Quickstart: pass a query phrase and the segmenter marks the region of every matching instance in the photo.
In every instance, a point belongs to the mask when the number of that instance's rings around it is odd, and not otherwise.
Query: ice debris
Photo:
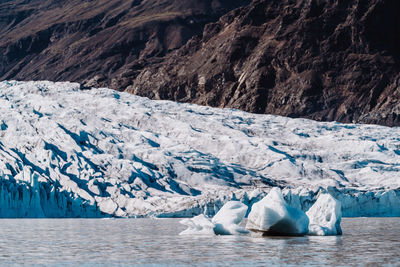
[[[341,235],[342,233],[340,224],[342,215],[341,210],[341,203],[329,194],[325,193],[320,195],[315,203],[306,213],[310,221],[309,230],[309,235]]]
[[[244,204],[238,201],[229,201],[224,205],[212,219],[212,221],[215,225],[214,230],[215,233],[221,235],[232,235],[244,233],[247,233],[248,231],[239,225],[245,217],[248,207]]]
[[[328,193],[322,193],[312,207],[305,213],[299,209],[289,206],[286,202],[279,188],[273,188],[266,197],[254,204],[249,214],[246,229],[241,227],[240,225],[245,216],[248,209],[246,205],[238,201],[230,201],[226,203],[212,219],[209,218],[202,214],[193,218],[181,220],[181,223],[189,227],[179,234],[183,235],[227,235],[248,234],[248,230],[266,235],[303,235],[307,234],[324,236],[329,235],[341,235],[342,231],[340,225],[342,213],[341,212],[341,203]]]
[[[289,206],[284,199],[280,189],[278,188],[273,188],[266,197],[265,197],[260,201],[254,204],[250,213],[249,214],[246,228],[252,231],[259,232],[269,235],[303,235],[308,233],[309,220],[306,214],[300,210]]]
[[[197,216],[190,219],[185,219],[180,221],[181,224],[188,226],[187,229],[180,233],[180,235],[210,235],[214,234],[219,235],[230,235],[245,234],[249,232],[239,225],[242,221],[247,211],[248,207],[244,204],[238,201],[229,201],[223,206],[215,216],[211,219],[207,217],[202,214]]]
[[[180,235],[214,235],[214,225],[209,218],[202,214],[199,215],[194,217],[181,220],[180,223],[184,225],[188,226],[188,228],[180,233]]]

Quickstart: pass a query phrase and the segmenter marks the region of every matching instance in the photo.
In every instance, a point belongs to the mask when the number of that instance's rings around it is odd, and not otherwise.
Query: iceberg
[[[248,207],[244,204],[238,201],[228,201],[219,211],[215,216],[211,219],[202,214],[192,218],[188,219],[181,220],[180,223],[189,227],[187,229],[180,233],[180,235],[214,235],[212,234],[220,235],[232,235],[245,234],[249,231],[239,225],[245,217]]]
[[[342,215],[341,208],[341,203],[326,192],[320,195],[315,203],[306,213],[310,221],[309,230],[309,235],[318,235],[322,236],[329,235],[341,235],[342,233],[340,224]]]
[[[246,205],[238,201],[228,201],[219,211],[215,216],[211,219],[202,214],[190,219],[184,219],[180,223],[189,227],[179,235],[231,235],[246,234],[250,231],[262,233],[264,235],[317,235],[321,236],[334,235],[341,235],[342,232],[340,224],[342,215],[341,210],[341,203],[328,193],[322,193],[314,204],[306,213],[287,204],[279,188],[273,188],[266,197],[254,204],[249,214],[246,229],[240,226],[240,224],[244,218],[248,209]]]
[[[214,235],[214,225],[209,218],[202,214],[199,215],[192,218],[188,218],[180,221],[181,224],[188,226],[188,228],[180,233],[180,235]]]
[[[341,203],[328,193],[321,193],[312,207],[305,213],[299,209],[289,206],[286,202],[279,188],[272,188],[268,195],[258,202],[254,204],[249,214],[246,229],[240,226],[240,224],[246,215],[248,206],[238,201],[228,201],[218,212],[215,216],[211,219],[202,214],[193,218],[181,220],[181,223],[189,227],[179,235],[228,235],[249,234],[248,230],[261,233],[264,235],[317,235],[321,236],[334,235],[341,235],[342,232],[340,224],[342,215],[341,208]]]
[[[248,207],[244,204],[238,201],[228,201],[218,212],[212,219],[212,221],[214,224],[214,230],[215,234],[220,235],[233,235],[247,233],[249,232],[244,228],[239,226],[246,214]]]
[[[289,206],[284,199],[281,190],[278,188],[272,188],[268,195],[258,202],[254,204],[250,213],[249,214],[246,228],[252,231],[259,232],[268,235],[303,235],[308,233],[309,220],[306,214],[300,210]]]

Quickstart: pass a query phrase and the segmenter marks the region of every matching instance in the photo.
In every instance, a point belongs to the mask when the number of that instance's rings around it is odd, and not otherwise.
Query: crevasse
[[[318,122],[302,119],[293,119],[277,116],[251,114],[232,109],[221,109],[163,101],[155,101],[104,88],[82,91],[79,84],[69,83],[0,81],[0,217],[93,217],[106,216],[129,217],[151,216],[168,217],[190,217],[202,213],[212,216],[229,200],[239,200],[249,206],[264,197],[271,187],[283,187],[283,195],[290,205],[305,211],[316,201],[316,197],[321,191],[328,192],[342,203],[342,216],[400,216],[400,129],[371,125],[343,124],[332,122]]]

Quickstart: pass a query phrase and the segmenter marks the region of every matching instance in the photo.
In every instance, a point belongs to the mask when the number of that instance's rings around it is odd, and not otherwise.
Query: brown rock
[[[152,98],[173,100],[222,107],[231,107],[258,113],[269,113],[295,117],[304,117],[319,120],[334,120],[345,122],[377,123],[391,126],[400,124],[400,17],[396,14],[400,7],[400,2],[394,0],[350,1],[305,0],[257,0],[247,6],[235,10],[222,17],[219,21],[205,27],[202,37],[195,37],[179,50],[168,55],[159,63],[146,66],[139,74],[127,91]]]
[[[192,36],[201,34],[205,24],[218,20],[220,16],[233,9],[249,2],[248,0],[192,0],[188,1],[174,0],[70,0],[34,0],[30,1],[16,0],[0,1],[0,80],[8,79],[29,80],[49,80],[58,81],[63,80],[80,82],[87,86],[107,86],[116,89],[123,89],[131,83],[140,68],[146,65],[148,60],[154,57],[162,57],[167,53],[184,45]]]
[[[400,17],[396,14],[400,8],[400,2],[396,0],[253,0],[192,0],[188,1],[176,0],[73,0],[69,1],[43,0],[9,0],[0,3],[0,79],[74,81],[83,83],[83,88],[105,86],[156,99],[168,99],[205,105],[236,108],[251,112],[277,114],[287,116],[346,122],[374,123],[400,127]]]

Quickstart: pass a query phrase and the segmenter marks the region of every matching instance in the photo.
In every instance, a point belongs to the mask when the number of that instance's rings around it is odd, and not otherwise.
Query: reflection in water
[[[354,218],[343,220],[342,227],[345,235],[324,237],[314,236],[286,237],[216,236],[181,236],[177,234],[186,227],[179,224],[179,219],[164,219],[160,220],[142,219],[117,219],[113,220],[89,219],[52,219],[1,220],[0,235],[0,258],[1,266],[31,265],[105,266],[112,265],[128,266],[145,264],[158,265],[200,265],[207,266],[212,265],[227,266],[306,265],[366,265],[399,264],[400,244],[400,220],[396,218]]]

